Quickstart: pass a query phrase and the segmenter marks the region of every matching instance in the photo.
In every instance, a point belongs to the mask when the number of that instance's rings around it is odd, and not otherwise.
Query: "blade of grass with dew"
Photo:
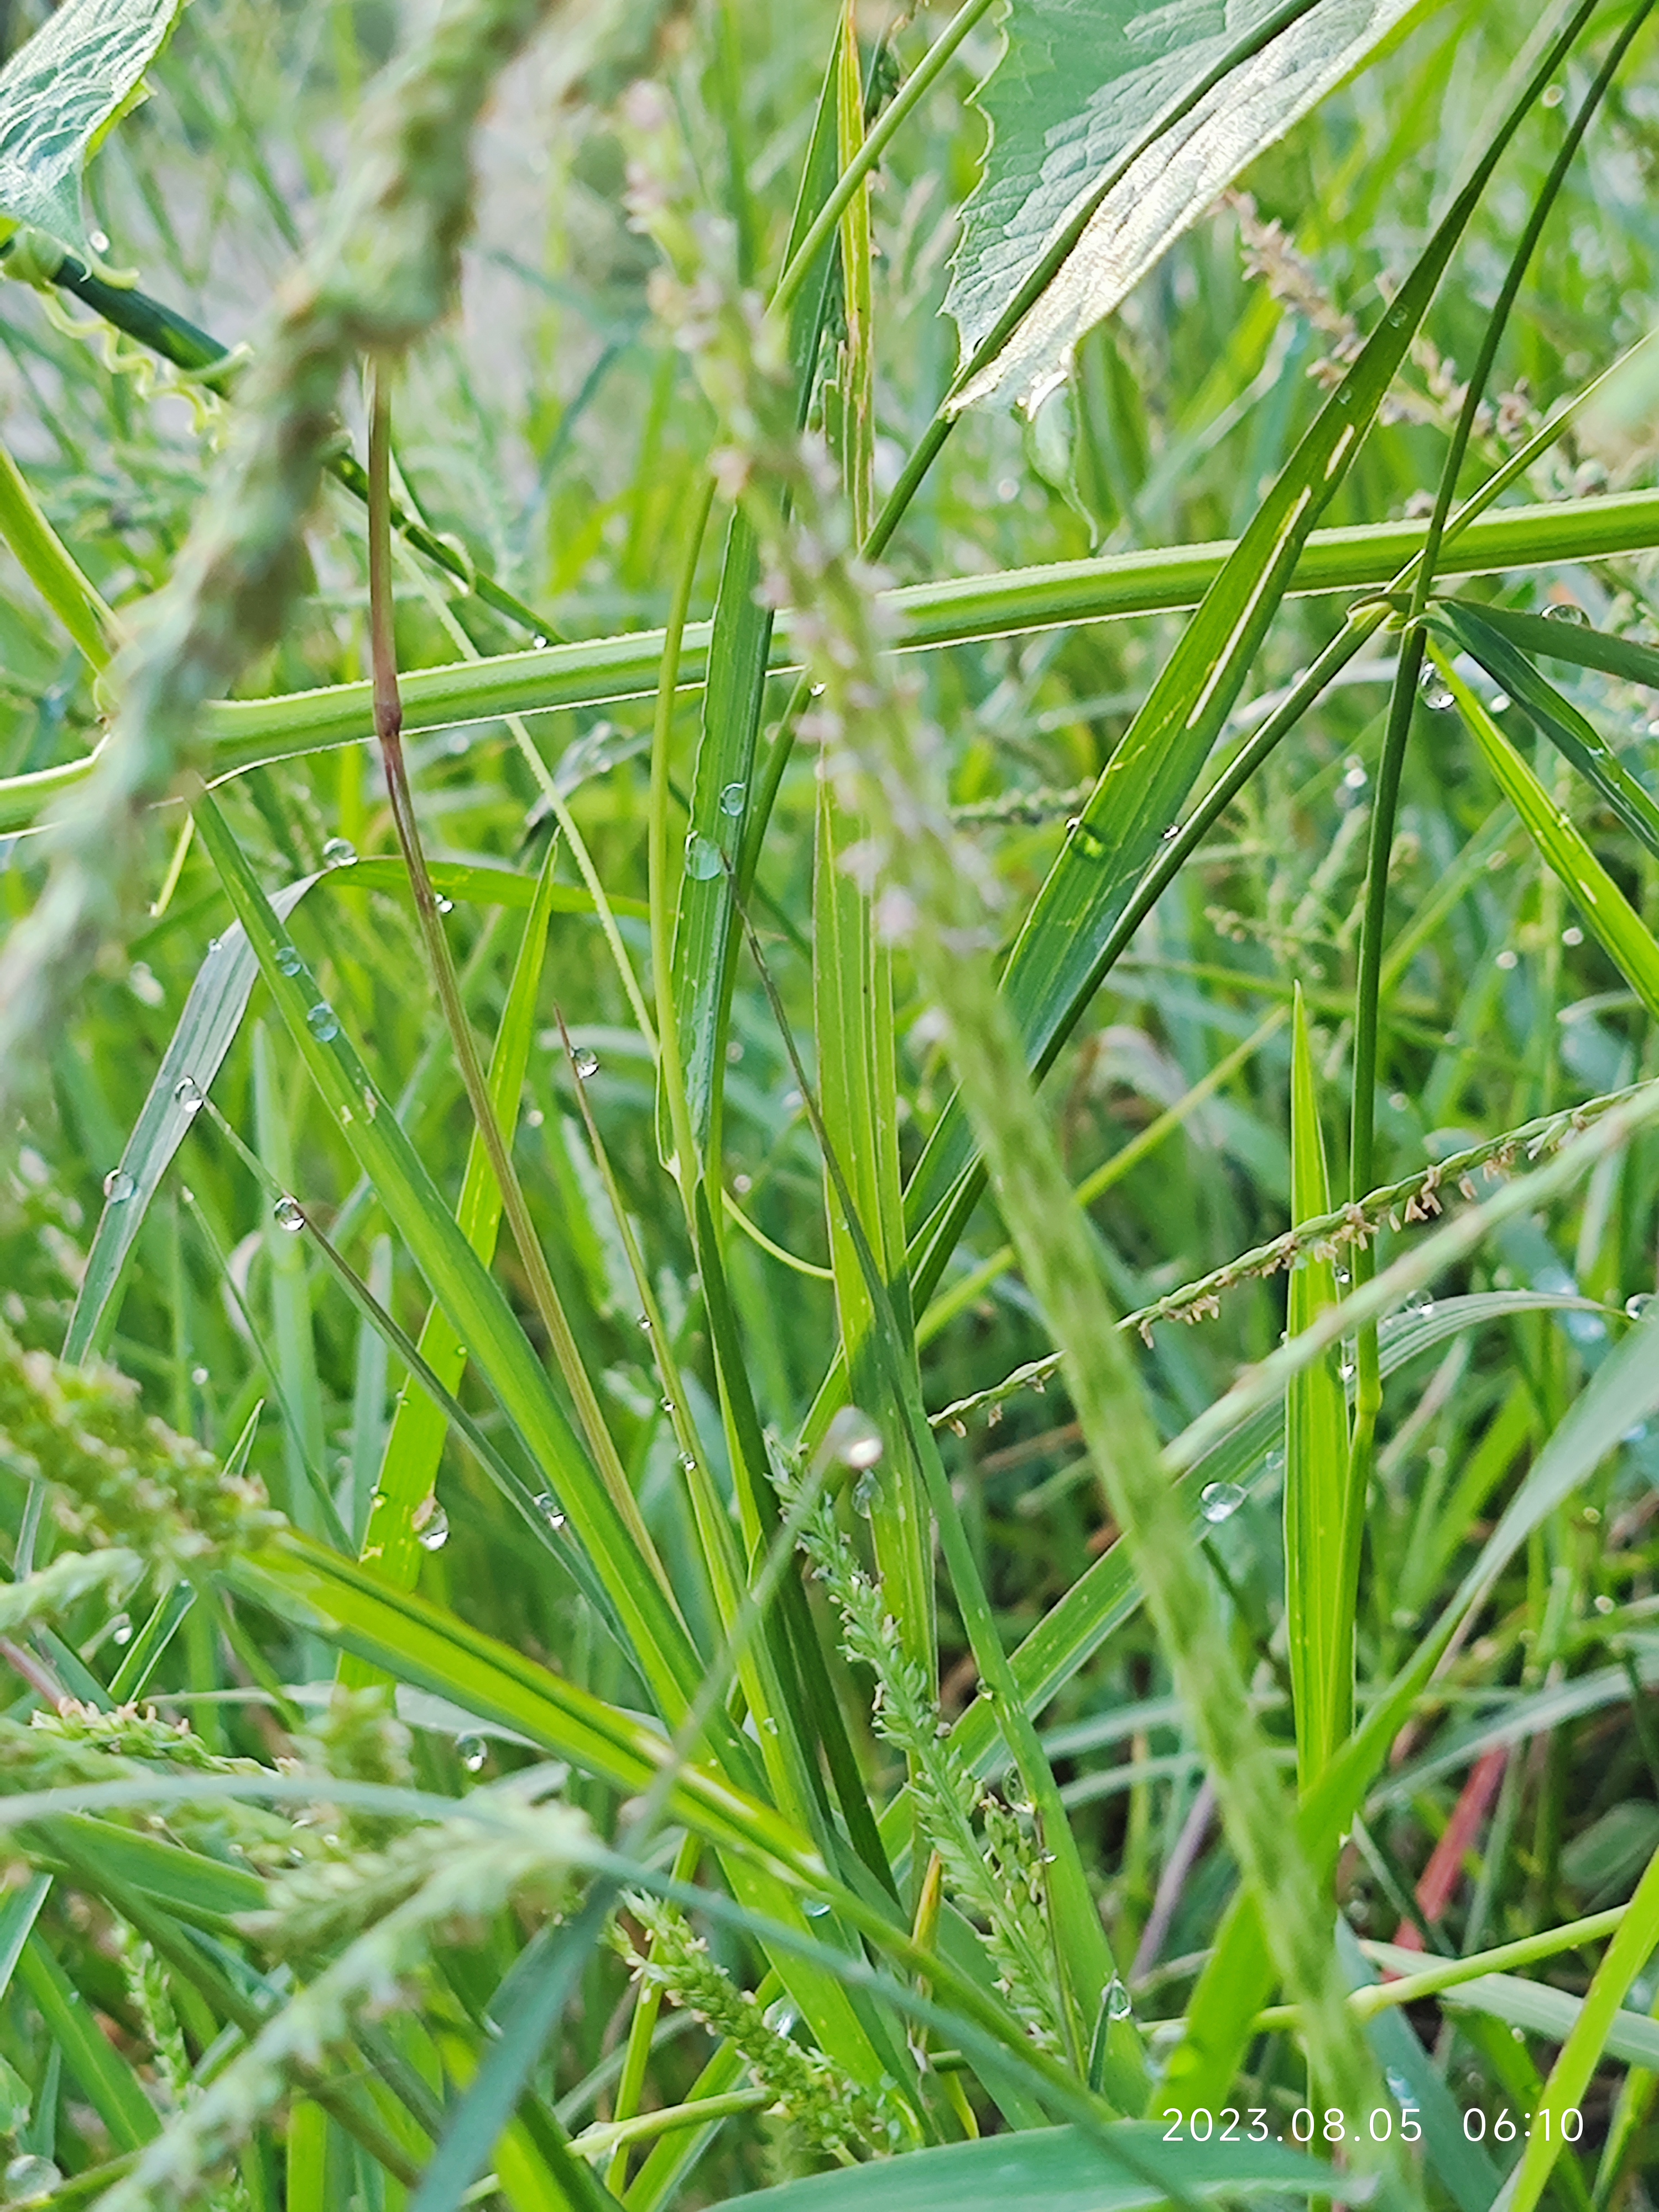
[[[671,1723],[694,1692],[702,1665],[684,1626],[657,1575],[646,1569],[607,1488],[593,1473],[534,1353],[501,1293],[435,1189],[419,1157],[301,963],[291,975],[278,956],[286,944],[245,857],[210,794],[198,806],[198,831],[257,953],[262,975],[301,1059],[364,1171],[377,1188],[393,1224],[472,1356],[559,1493],[628,1633],[636,1661]]]
[[[1033,1073],[1044,1073],[1101,980],[1103,951],[1143,872],[1166,836],[1233,707],[1254,657],[1279,610],[1310,530],[1351,466],[1496,165],[1536,94],[1533,87],[1500,119],[1466,184],[1371,336],[1257,509],[1103,773],[1022,927],[1002,980]],[[940,1116],[907,1190],[907,1215],[914,1234],[943,1201],[972,1160],[973,1146],[959,1103]]]
[[[1659,2062],[1659,2023],[1634,2014],[1620,2014],[1624,1997],[1659,1942],[1659,1852],[1652,1857],[1598,1968],[1549,2076],[1541,2106],[1532,2117],[1522,2159],[1496,2203],[1493,2212],[1534,2212],[1563,2147],[1562,2122],[1567,2111],[1577,2111],[1617,2027],[1628,2044],[1639,2035],[1643,2045],[1639,2057],[1630,2048],[1623,2054],[1650,2068]]]
[[[704,700],[671,957],[673,1006],[690,1129],[700,1152],[717,1163],[726,1028],[734,969],[736,929],[728,865],[742,854],[756,773],[757,747],[776,613],[764,600],[760,550],[749,521],[739,509],[729,524],[713,622],[708,629]],[[837,165],[836,101],[841,40],[838,35],[826,70],[791,228],[787,258],[793,258],[836,181]],[[785,349],[794,380],[798,420],[805,422],[836,264],[832,240],[825,240],[788,313]],[[665,1158],[681,1146],[667,1100],[659,1108],[659,1140]]]
[[[819,1112],[846,1176],[852,1204],[883,1282],[900,1357],[915,1366],[914,1329],[906,1263],[890,953],[874,929],[870,890],[854,875],[848,857],[869,837],[869,825],[845,805],[831,775],[817,779],[813,891],[813,969]],[[890,1615],[897,1624],[905,1652],[932,1681],[939,1674],[932,1540],[921,1471],[914,1460],[903,1407],[890,1404],[874,1335],[877,1321],[839,1194],[826,1173],[824,1200],[842,1352],[854,1401],[875,1419],[883,1439],[883,1465],[868,1505],[873,1549]],[[831,414],[832,449],[839,451],[854,543],[868,535],[873,508],[875,339],[868,184],[848,197],[839,231],[845,331]],[[843,10],[836,82],[837,153],[843,173],[856,161],[864,139],[864,105],[856,23],[850,4]]]
[[[257,957],[240,922],[234,922],[210,944],[118,1163],[115,1164],[60,1355],[68,1361],[82,1361],[102,1342],[122,1271],[162,1177],[189,1130],[239,1030],[258,970]],[[313,874],[270,894],[270,908],[283,920],[322,877]]]
[[[1433,1627],[1421,1637],[1410,1663],[1368,1710],[1364,1721],[1310,1791],[1298,1818],[1305,1847],[1321,1865],[1333,1864],[1338,1839],[1351,1826],[1396,1735],[1446,1654],[1522,1545],[1595,1471],[1630,1429],[1659,1407],[1659,1307],[1607,1358],[1558,1426]],[[1164,2087],[1171,2104],[1189,2110],[1226,2094],[1271,1982],[1272,1966],[1255,1900],[1241,1896],[1224,1917],[1216,1944],[1189,1999],[1186,2034],[1169,2059]],[[1535,1178],[1521,1178],[1522,1206],[1537,1182]],[[1514,1202],[1515,1185],[1502,1196]]]
[[[885,1394],[903,1413],[910,1449],[921,1472],[950,1583],[976,1667],[996,1710],[998,1723],[1031,1804],[1048,1874],[1042,1902],[1053,1943],[1053,1993],[1057,2022],[1080,2074],[1093,2023],[1117,1979],[1113,1958],[1054,1775],[1018,1693],[995,1620],[921,1398],[919,1373],[903,1340],[837,1152],[831,1142],[808,1075],[797,1053],[783,1005],[747,915],[740,909],[749,942],[860,1271],[872,1321],[872,1347],[884,1370]],[[1145,2091],[1145,2063],[1138,2030],[1127,2011],[1107,2015],[1104,2092],[1121,2110]]]
[[[1133,1617],[1143,1601],[1139,1581],[1127,1552],[1115,1545],[1089,1566],[1054,1604],[1012,1654],[1011,1662],[1025,1708],[1036,1717],[1118,1627]],[[1243,1494],[1242,1504],[1271,1469],[1267,1463],[1284,1428],[1284,1415],[1276,1404],[1262,1407],[1175,1479],[1194,1538],[1202,1539],[1218,1524],[1205,1513],[1200,1493],[1212,1485]],[[1497,1292],[1436,1300],[1432,1312],[1384,1323],[1381,1334],[1382,1372],[1387,1376],[1460,1334],[1525,1310],[1552,1310],[1563,1302],[1593,1310],[1588,1301],[1561,1301],[1557,1293]],[[981,1772],[996,1753],[997,1727],[994,1714],[981,1696],[969,1705],[952,1729],[952,1745],[965,1762]]]
[[[1292,1377],[1286,1395],[1284,1507],[1286,1636],[1294,1699],[1298,1779],[1304,1792],[1348,1734],[1352,1723],[1356,1612],[1363,1504],[1350,1496],[1347,1407],[1333,1350]],[[1291,1210],[1294,1223],[1320,1217],[1330,1211],[1330,1189],[1304,1004],[1299,983],[1295,989],[1292,1033],[1291,1132]],[[1287,1332],[1294,1339],[1338,1302],[1334,1261],[1311,1254],[1289,1279]]]
[[[321,1470],[325,1462],[322,1395],[317,1363],[307,1257],[301,1244],[271,1213],[262,1224],[272,1343],[281,1398],[292,1426],[285,1425],[288,1469],[287,1493],[281,1501],[290,1519],[313,1534],[319,1534],[321,1522],[307,1470]],[[277,1075],[271,1034],[263,1020],[255,1023],[252,1043],[256,1142],[258,1157],[279,1194],[290,1189],[295,1182],[293,1116],[306,1097],[295,1097]]]
[[[728,1622],[737,1618],[745,1583],[744,1565],[726,1503],[719,1495],[708,1468],[707,1448],[696,1429],[689,1392],[605,1146],[580,1080],[577,1080],[577,1103],[628,1266],[664,1394],[662,1401],[674,1436],[719,1619]],[[775,1802],[788,1818],[816,1834],[822,1849],[828,1841],[818,1828],[820,1798],[813,1785],[812,1729],[795,1673],[793,1655],[775,1617],[769,1615],[766,1635],[738,1651],[738,1679],[756,1730]]]
[[[1495,629],[1470,608],[1455,601],[1435,601],[1427,617],[1432,629],[1455,648],[1468,653],[1599,793],[1627,828],[1650,853],[1659,856],[1659,805],[1583,714],[1551,685],[1502,632]]]
[[[1431,645],[1434,664],[1501,791],[1510,801],[1543,860],[1571,896],[1588,926],[1650,1013],[1659,1014],[1659,946],[1571,819],[1552,799],[1440,647]]]
[[[1234,540],[1154,549],[898,587],[880,596],[893,617],[893,649],[933,651],[975,640],[1199,606],[1238,549]],[[665,632],[655,629],[404,672],[401,678],[406,729],[411,734],[500,715],[605,705],[653,694],[662,659]],[[1443,577],[1604,559],[1659,545],[1659,492],[1642,491],[1506,508],[1479,516],[1436,569]],[[204,768],[212,775],[364,740],[372,727],[372,686],[362,680],[260,699],[209,702],[201,711]],[[1310,532],[1286,588],[1287,595],[1356,592],[1388,586],[1425,544],[1425,525],[1410,520]],[[91,757],[0,780],[0,832],[27,828],[53,799],[85,779]],[[687,623],[676,684],[694,690],[706,680],[710,624]],[[772,673],[800,666],[787,610],[775,626]]]
[[[438,898],[428,874],[404,745],[395,631],[390,501],[392,408],[389,365],[378,360],[370,365],[369,603],[375,727],[394,830],[409,875],[421,942],[477,1133],[481,1137],[537,1316],[549,1340],[589,1457],[617,1520],[633,1547],[636,1564],[653,1577],[676,1616],[678,1610],[668,1577],[624,1469],[603,1406],[556,1285],[477,1054]]]
[[[439,1405],[410,1381],[404,1387],[386,1441],[360,1556],[372,1570],[398,1588],[412,1588],[421,1562],[417,1516],[434,1492],[447,1422]],[[516,956],[488,1073],[492,1107],[511,1139],[532,1039],[537,1000],[545,954],[556,848],[550,845]],[[501,1218],[501,1198],[482,1139],[475,1128],[470,1138],[455,1219],[471,1247],[486,1264],[494,1254]],[[459,1389],[467,1357],[440,1304],[429,1307],[418,1341],[420,1354],[450,1392]],[[342,1663],[338,1678],[345,1686],[362,1686],[358,1668],[349,1661]]]

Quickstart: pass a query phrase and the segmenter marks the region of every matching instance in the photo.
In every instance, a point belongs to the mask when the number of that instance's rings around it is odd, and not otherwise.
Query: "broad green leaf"
[[[1439,647],[1431,647],[1435,664],[1494,777],[1542,856],[1574,900],[1584,921],[1650,1012],[1659,1013],[1659,945],[1567,813],[1553,800],[1479,698],[1462,680]]]
[[[1284,1504],[1286,1630],[1294,1701],[1299,1781],[1304,1790],[1347,1735],[1352,1720],[1355,1614],[1363,1503],[1350,1497],[1347,1411],[1334,1349],[1292,1377],[1287,1392]],[[1291,1116],[1291,1205],[1293,1223],[1321,1218],[1330,1211],[1330,1191],[1304,1000],[1299,984],[1294,1000]],[[1337,1304],[1334,1261],[1310,1252],[1289,1279],[1287,1334],[1297,1336]]]
[[[66,0],[0,71],[0,221],[37,228],[88,258],[94,258],[82,210],[81,184],[83,166],[113,123],[143,97],[143,75],[160,50],[180,11],[185,0]]]
[[[1273,2190],[1297,2198],[1328,2197],[1336,2183],[1332,2172],[1277,2142],[1166,2142],[1167,2126],[1122,2122],[1106,2130],[1107,2139],[1145,2179],[1135,2179],[1077,2127],[1036,2129],[927,2150],[726,2200],[729,2205],[763,2212],[1006,2212],[1020,2205],[1038,2212],[1121,2212],[1164,2203],[1170,2198],[1227,2197],[1240,2190]]]
[[[1655,854],[1659,856],[1659,805],[1579,710],[1549,684],[1509,639],[1471,608],[1459,602],[1436,602],[1426,616],[1431,628],[1476,659],[1528,716],[1595,787],[1630,830]]]
[[[1006,396],[1033,409],[1066,375],[1076,342],[1116,307],[1171,243],[1203,215],[1242,168],[1291,127],[1410,15],[1418,0],[1314,0],[1314,5],[1253,0],[1223,9],[1210,0],[1184,0],[1150,11],[1133,0],[1012,0],[1004,58],[978,95],[992,131],[982,179],[966,210],[947,308],[959,324],[964,358],[975,356],[1047,252],[1082,216],[1081,236],[1002,348],[963,389],[959,404]]]

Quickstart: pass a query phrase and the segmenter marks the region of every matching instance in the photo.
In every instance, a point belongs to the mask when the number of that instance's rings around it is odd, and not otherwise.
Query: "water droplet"
[[[1574,602],[1563,601],[1552,604],[1544,610],[1547,618],[1577,626],[1588,625],[1589,617],[1583,609]]]
[[[23,2154],[8,2161],[3,2172],[3,2186],[8,2202],[20,2203],[49,2195],[61,2185],[62,2172],[52,2160],[34,2154]]]
[[[289,977],[298,975],[303,969],[303,961],[296,947],[290,943],[284,943],[278,947],[274,957],[278,971]]]
[[[856,1473],[865,1473],[875,1468],[883,1457],[884,1445],[880,1432],[869,1416],[855,1407],[844,1407],[836,1413],[826,1433],[825,1444],[829,1456]]]
[[[208,942],[207,951],[210,956],[216,955],[222,949],[222,941],[218,936],[213,936]]]
[[[1406,2076],[1396,2069],[1389,2068],[1385,2070],[1385,2080],[1389,2091],[1397,2102],[1402,2105],[1415,2106],[1418,2101],[1417,2094]]]
[[[665,1396],[660,1401],[661,1411],[672,1418],[677,1410],[675,1402],[672,1398]]]
[[[173,1093],[174,1102],[191,1116],[198,1112],[205,1103],[204,1095],[192,1076],[186,1074],[182,1077],[175,1086]]]
[[[1509,695],[1499,692],[1493,695],[1487,702],[1488,712],[1494,715],[1499,714],[1508,710],[1511,703]]]
[[[1603,1594],[1596,1596],[1594,1601],[1594,1607],[1596,1613],[1603,1615],[1610,1613],[1615,1609],[1615,1600],[1610,1595]]]
[[[1098,830],[1084,817],[1072,817],[1067,826],[1072,834],[1071,842],[1078,852],[1085,859],[1093,860],[1100,858],[1106,849],[1104,841]]]
[[[339,1022],[331,1007],[325,1002],[319,1002],[308,1009],[306,1024],[314,1037],[324,1043],[331,1041],[339,1035]]]
[[[1632,1295],[1626,1302],[1625,1310],[1627,1317],[1635,1322],[1642,1319],[1653,1303],[1653,1293],[1638,1293]]]
[[[191,1371],[191,1382],[198,1389],[205,1386],[210,1379],[210,1370],[205,1365],[197,1364]]]
[[[1180,836],[1181,827],[1180,823],[1171,823],[1161,834],[1161,842],[1167,843],[1173,842]]]
[[[1339,387],[1334,395],[1334,402],[1339,407],[1346,408],[1352,404],[1352,394],[1349,386],[1346,382]]]
[[[803,1909],[806,1916],[812,1918],[820,1918],[827,1916],[831,1909],[828,1900],[817,1897],[811,1897],[803,1900]]]
[[[742,814],[746,796],[744,785],[738,781],[726,785],[720,791],[719,801],[720,811],[728,817],[736,817]]]
[[[705,881],[715,878],[723,873],[723,860],[720,848],[707,837],[694,832],[687,839],[685,848],[685,872],[696,880]]]
[[[649,1334],[652,1328],[651,1316],[647,1313],[641,1312],[636,1315],[636,1326],[642,1331]]]
[[[112,1640],[118,1646],[125,1646],[131,1639],[133,1630],[130,1617],[125,1612],[115,1616],[112,1624],[111,1632]]]
[[[1343,1361],[1339,1367],[1339,1378],[1346,1383],[1354,1379],[1356,1370],[1353,1361]]]
[[[578,1047],[572,1053],[572,1066],[579,1079],[585,1081],[592,1078],[599,1070],[600,1063],[597,1053],[586,1047]]]
[[[1114,1975],[1104,1993],[1103,2008],[1106,2018],[1111,2021],[1121,2021],[1129,2017],[1132,2011],[1132,2001],[1129,1991],[1120,1978]]]
[[[1404,1310],[1407,1315],[1415,1317],[1429,1318],[1433,1316],[1436,1310],[1434,1298],[1422,1292],[1413,1293],[1407,1300]]]
[[[537,1495],[532,1501],[533,1505],[549,1528],[556,1534],[562,1531],[566,1525],[566,1517],[550,1493],[544,1492]]]
[[[1219,1524],[1231,1516],[1244,1502],[1244,1492],[1238,1486],[1227,1482],[1212,1482],[1204,1487],[1200,1494],[1200,1509],[1202,1517],[1210,1523]]]
[[[1445,711],[1455,704],[1454,697],[1439,670],[1431,665],[1424,670],[1420,683],[1420,690],[1425,704],[1433,711]]]
[[[107,234],[100,228],[88,233],[88,241],[94,252],[101,255],[108,251],[111,242]]]
[[[355,865],[358,857],[355,848],[347,839],[336,836],[326,841],[322,848],[322,860],[326,867],[339,867]]]
[[[440,894],[434,900],[437,913],[446,915],[453,912],[454,908],[453,900]]]
[[[1346,787],[1356,791],[1363,789],[1368,781],[1367,772],[1362,765],[1356,763],[1347,769],[1343,779]]]
[[[107,1172],[103,1182],[103,1189],[106,1199],[112,1204],[123,1202],[132,1197],[136,1186],[133,1177],[125,1168],[118,1167]]]
[[[273,1208],[273,1216],[278,1226],[291,1235],[298,1232],[305,1227],[305,1215],[297,1200],[290,1194],[283,1194],[276,1201]]]
[[[417,1531],[417,1540],[423,1550],[432,1553],[441,1550],[447,1542],[450,1532],[450,1526],[447,1514],[441,1505],[434,1505],[434,1510]]]
[[[538,633],[532,637],[532,649],[540,651],[547,649],[550,641],[547,635]]]
[[[679,1463],[684,1472],[689,1474],[696,1470],[697,1462],[694,1454],[688,1450],[679,1454]]]
[[[489,1756],[488,1744],[481,1735],[465,1732],[455,1738],[455,1749],[458,1759],[467,1772],[477,1772],[483,1767]]]
[[[763,2016],[764,2025],[775,2033],[781,2035],[786,2034],[793,2025],[795,2016],[793,2006],[788,1999],[780,1998],[766,2008]]]

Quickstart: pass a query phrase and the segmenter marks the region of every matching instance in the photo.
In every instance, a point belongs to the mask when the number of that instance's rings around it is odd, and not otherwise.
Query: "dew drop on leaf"
[[[1231,1517],[1244,1502],[1244,1492],[1238,1486],[1227,1482],[1212,1482],[1204,1487],[1200,1494],[1200,1509],[1202,1517],[1208,1522],[1218,1525]]]
[[[590,1079],[598,1072],[600,1063],[597,1053],[586,1047],[578,1047],[572,1053],[572,1066],[579,1079],[585,1081]]]
[[[290,943],[285,943],[278,947],[274,957],[278,971],[289,977],[296,975],[302,970],[303,962],[297,948]]]
[[[273,1208],[273,1216],[278,1226],[289,1234],[298,1233],[305,1225],[304,1212],[297,1200],[290,1194],[284,1194],[276,1201]]]
[[[1129,2018],[1132,2009],[1132,2002],[1129,1991],[1120,1978],[1114,1975],[1104,1994],[1103,2007],[1106,2017],[1113,2021]]]
[[[483,1767],[489,1756],[488,1747],[483,1738],[477,1734],[466,1733],[458,1736],[455,1741],[456,1754],[465,1770],[469,1772],[477,1772]]]
[[[187,1114],[193,1116],[205,1103],[204,1094],[192,1076],[185,1074],[178,1081],[173,1092],[174,1102]]]
[[[1625,1311],[1628,1318],[1635,1322],[1642,1319],[1653,1303],[1653,1293],[1636,1293],[1626,1300]]]
[[[687,839],[685,848],[685,867],[687,874],[697,881],[713,880],[723,872],[723,861],[720,848],[707,837],[694,832]]]
[[[331,868],[353,866],[358,858],[355,847],[346,839],[336,836],[329,838],[323,846],[321,857],[325,866]]]
[[[109,1171],[103,1181],[103,1189],[106,1199],[112,1204],[124,1202],[132,1197],[136,1186],[133,1177],[125,1168],[118,1167]]]
[[[315,1038],[323,1042],[331,1042],[338,1036],[340,1025],[333,1009],[325,1002],[319,1002],[309,1009],[307,1015],[307,1025]]]
[[[745,794],[744,786],[739,781],[732,781],[720,790],[719,804],[722,814],[736,818],[743,813]]]
[[[443,1507],[435,1504],[426,1521],[416,1529],[417,1540],[422,1549],[434,1553],[447,1544],[451,1527]]]
[[[548,1527],[556,1534],[562,1531],[566,1524],[566,1516],[560,1510],[552,1495],[545,1492],[537,1495],[532,1501],[534,1507]]]

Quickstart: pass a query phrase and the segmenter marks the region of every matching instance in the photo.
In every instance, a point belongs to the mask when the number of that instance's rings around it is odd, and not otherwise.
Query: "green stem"
[[[36,588],[59,618],[95,672],[106,666],[121,636],[121,625],[49,523],[9,451],[0,444],[0,534]]]
[[[417,923],[476,1125],[485,1146],[536,1308],[551,1343],[602,1480],[647,1567],[672,1597],[672,1586],[641,1514],[552,1278],[492,1101],[467,1019],[437,897],[426,863],[401,743],[402,716],[393,630],[390,501],[391,413],[386,372],[377,364],[372,380],[368,528],[374,709],[393,819],[410,877]]]

